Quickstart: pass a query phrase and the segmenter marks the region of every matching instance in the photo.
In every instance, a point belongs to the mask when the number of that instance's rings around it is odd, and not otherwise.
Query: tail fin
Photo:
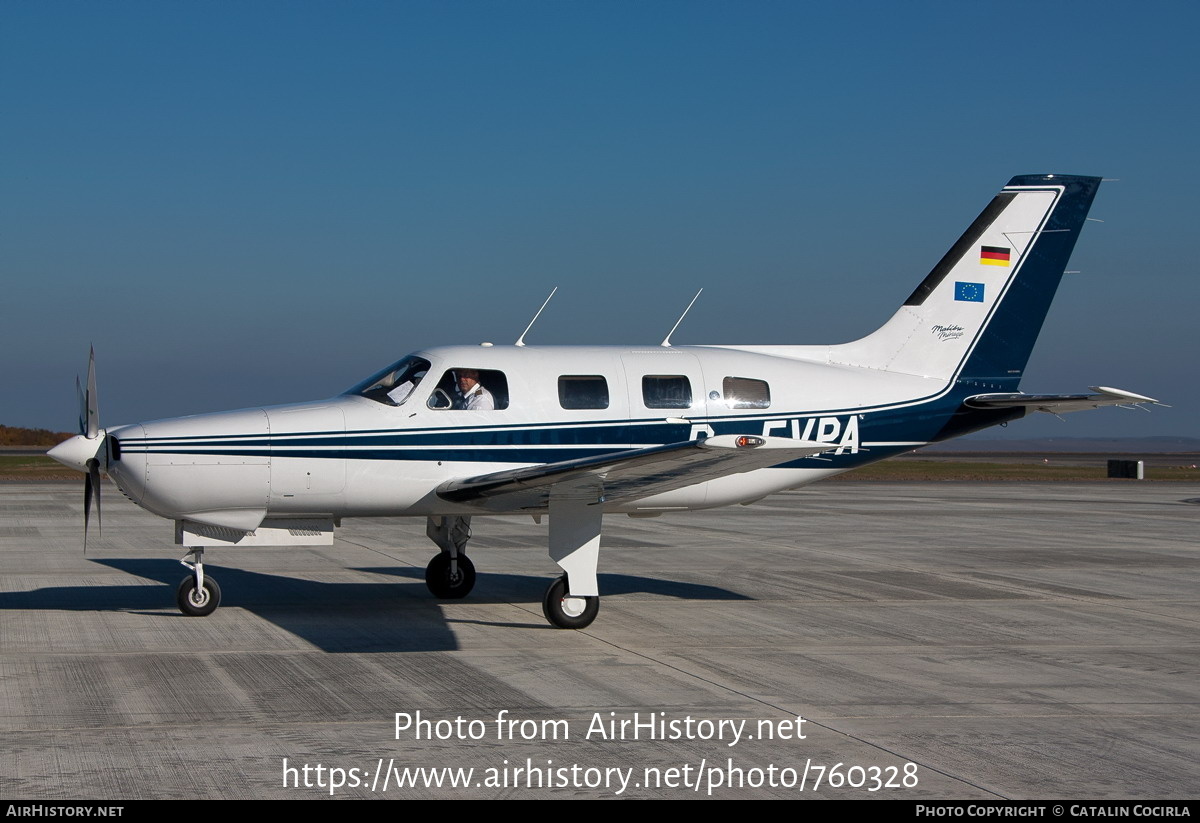
[[[1015,176],[977,218],[887,323],[865,338],[830,348],[830,361],[950,380],[965,380],[1015,392],[1058,285],[1100,183],[1100,178],[1056,175]]]

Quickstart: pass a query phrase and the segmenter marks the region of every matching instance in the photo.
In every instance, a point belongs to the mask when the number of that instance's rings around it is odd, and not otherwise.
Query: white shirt
[[[477,383],[463,395],[461,408],[467,410],[494,410],[495,406],[494,399],[491,393],[481,385]]]

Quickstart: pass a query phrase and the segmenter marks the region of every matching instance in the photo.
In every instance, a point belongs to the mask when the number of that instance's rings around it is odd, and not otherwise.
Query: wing
[[[1105,406],[1137,406],[1144,403],[1159,404],[1155,399],[1125,391],[1106,387],[1090,387],[1099,394],[1055,395],[1036,395],[1020,393],[1006,394],[984,394],[968,397],[964,402],[968,407],[989,409],[1002,408],[1020,408],[1057,414],[1097,408]]]
[[[477,505],[494,512],[544,508],[547,504],[552,487],[557,498],[568,497],[609,502],[636,500],[724,476],[763,468],[838,448],[835,443],[743,435],[720,435],[703,439],[619,452],[600,456],[540,465],[448,481],[437,488],[438,496],[448,501]]]

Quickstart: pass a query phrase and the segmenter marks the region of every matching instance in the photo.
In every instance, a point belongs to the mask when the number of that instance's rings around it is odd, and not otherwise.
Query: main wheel
[[[449,553],[443,552],[433,557],[426,568],[426,583],[430,592],[439,599],[460,599],[465,597],[472,591],[476,578],[474,565],[466,555],[460,553],[457,559],[457,574],[451,574],[451,559]]]
[[[181,582],[177,590],[177,604],[182,614],[190,616],[207,616],[214,612],[219,605],[221,598],[221,590],[214,578],[206,575],[202,589],[197,589],[194,575],[188,575]]]
[[[574,596],[569,593],[567,576],[563,575],[552,583],[547,590],[543,602],[543,612],[547,620],[556,627],[566,629],[582,629],[590,625],[596,618],[599,608],[599,596]]]

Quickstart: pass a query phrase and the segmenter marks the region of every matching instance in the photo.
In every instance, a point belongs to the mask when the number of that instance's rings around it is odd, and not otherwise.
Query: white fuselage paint
[[[434,491],[442,482],[559,459],[564,448],[590,449],[594,453],[651,446],[711,433],[712,427],[735,421],[749,433],[834,443],[838,454],[860,452],[860,416],[868,411],[926,399],[945,389],[946,381],[721,347],[642,348],[590,347],[482,347],[456,346],[417,352],[432,364],[428,375],[400,407],[351,394],[315,403],[260,408],[163,420],[107,430],[121,443],[121,457],[107,469],[125,494],[149,510],[165,517],[252,530],[265,518],[425,515],[477,512],[473,508],[440,500]],[[733,475],[607,509],[632,513],[714,507],[753,500],[837,473],[816,463],[814,468],[773,468]],[[508,383],[508,407],[492,410],[430,409],[427,404],[440,374],[455,367],[502,371]],[[565,375],[604,376],[610,398],[606,409],[567,410],[559,403],[558,378]],[[686,375],[691,385],[692,403],[688,408],[650,409],[642,401],[643,376]],[[771,389],[769,408],[730,409],[723,392],[728,377],[766,381]],[[489,445],[454,442],[474,435]],[[568,442],[551,443],[558,433]],[[487,460],[469,458],[486,451]],[[667,421],[687,428],[669,429]]]

